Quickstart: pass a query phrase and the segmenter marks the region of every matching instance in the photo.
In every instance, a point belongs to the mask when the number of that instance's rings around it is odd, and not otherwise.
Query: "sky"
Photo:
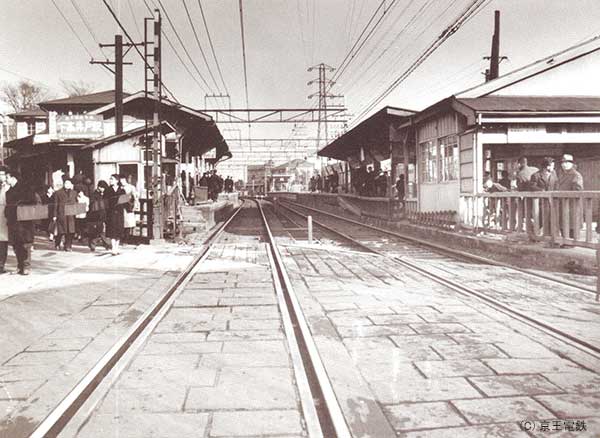
[[[501,11],[501,54],[509,57],[501,65],[501,73],[514,69],[600,34],[600,2],[596,0],[488,0],[485,7],[445,42],[434,54],[377,106],[389,105],[420,110],[440,99],[481,82],[486,65],[482,57],[489,55],[495,8]],[[306,98],[316,90],[307,84],[317,73],[307,68],[322,62],[333,67],[339,66],[382,0],[243,0],[249,107],[309,107],[317,103]],[[96,42],[111,43],[119,29],[102,0],[23,0],[16,2],[4,1],[0,18],[0,83],[4,84],[26,79],[42,84],[56,97],[63,96],[59,80],[81,80],[93,84],[97,91],[114,88],[113,75],[99,66],[89,64],[90,52],[98,59],[112,56],[111,49],[100,50]],[[230,94],[232,107],[245,108],[239,0],[160,0],[203,80],[181,46],[163,10],[163,29],[185,63],[185,67],[163,37],[163,81],[182,103],[201,109],[205,104],[205,94]],[[346,104],[350,115],[358,116],[369,102],[405,71],[423,50],[464,10],[471,0],[385,0],[386,14],[368,41],[339,76],[331,92],[345,97],[331,102]],[[149,15],[143,0],[107,0],[133,38],[140,41],[144,17]],[[585,65],[585,71],[574,72],[587,93],[600,95],[598,76],[600,57],[594,55]],[[132,91],[143,89],[143,64],[138,55],[133,50],[125,58],[135,64],[125,67],[125,90]],[[291,137],[293,125],[254,125],[251,136],[262,138]],[[200,10],[200,3],[203,8],[225,85],[221,80],[210,49]],[[215,81],[205,65],[184,6],[188,9]],[[296,126],[296,134],[315,137],[316,125]],[[208,98],[208,107],[225,107],[230,104],[223,99]],[[245,124],[221,129],[243,129],[243,136],[249,135]],[[557,90],[570,84],[558,81],[555,85]],[[68,27],[59,10],[64,14],[75,32]],[[159,0],[145,0],[152,8]],[[90,28],[90,32],[75,6],[80,10]],[[336,126],[330,126],[330,133],[336,133]]]

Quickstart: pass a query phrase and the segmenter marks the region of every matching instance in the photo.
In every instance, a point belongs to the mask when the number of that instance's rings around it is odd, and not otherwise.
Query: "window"
[[[456,136],[449,136],[438,140],[440,148],[439,152],[440,160],[440,181],[450,181],[458,179],[459,165],[459,150]]]
[[[26,121],[27,127],[27,135],[32,135],[36,133],[35,126],[35,120],[28,120]]]
[[[429,141],[420,143],[421,160],[420,159],[422,182],[437,182],[437,171],[438,167],[437,158],[437,146],[434,141]]]

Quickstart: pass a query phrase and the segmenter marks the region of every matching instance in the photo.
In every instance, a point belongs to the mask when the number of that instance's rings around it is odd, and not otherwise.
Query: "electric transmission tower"
[[[309,85],[318,84],[318,91],[308,96],[309,100],[315,97],[318,97],[318,112],[316,146],[315,155],[321,148],[321,140],[324,139],[326,146],[328,142],[328,127],[327,110],[328,106],[327,99],[341,98],[343,95],[336,95],[329,93],[329,91],[335,82],[327,78],[327,72],[332,72],[336,69],[323,63],[310,67],[308,71],[318,70],[318,78],[312,80],[307,83]]]

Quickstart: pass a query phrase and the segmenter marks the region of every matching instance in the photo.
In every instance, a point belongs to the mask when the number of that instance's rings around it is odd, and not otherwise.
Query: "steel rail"
[[[451,248],[431,242],[422,241],[414,237],[361,222],[341,216],[325,211],[306,206],[286,199],[287,200],[278,200],[279,204],[286,203],[292,204],[302,208],[320,213],[350,223],[374,230],[397,238],[421,247],[432,249],[440,253],[452,256],[454,258],[461,258],[467,260],[514,270],[530,276],[540,278],[567,286],[577,289],[582,292],[596,294],[596,290],[565,280],[559,279],[555,277],[536,272],[506,263]]]
[[[268,239],[270,253],[285,296],[285,300],[288,310],[295,321],[297,330],[295,330],[297,344],[303,347],[306,352],[305,358],[306,362],[306,367],[312,370],[317,381],[312,383],[311,388],[314,398],[322,398],[324,403],[323,408],[320,412],[321,428],[326,432],[332,428],[337,438],[351,438],[352,435],[336,396],[333,387],[321,358],[307,322],[286,270],[280,253],[259,200],[255,200],[262,218]]]
[[[338,235],[358,245],[375,254],[377,254],[403,266],[453,290],[463,295],[477,298],[482,301],[487,305],[519,321],[541,330],[545,333],[597,358],[600,358],[600,347],[594,345],[584,340],[570,334],[551,325],[522,313],[499,301],[484,295],[472,289],[448,279],[438,274],[432,272],[413,263],[397,257],[388,255],[369,246],[340,231],[313,218],[314,224]],[[301,216],[306,216],[301,213],[289,207],[284,207]],[[309,209],[320,212],[322,211],[310,208]],[[351,221],[359,225],[363,224]]]
[[[147,337],[160,320],[159,314],[166,312],[177,295],[190,280],[193,274],[208,256],[215,243],[241,210],[241,205],[233,213],[228,220],[215,230],[204,242],[205,247],[177,277],[167,291],[153,303],[150,307],[110,349],[101,358],[94,366],[33,431],[29,438],[43,438],[56,437],[72,419],[94,391],[103,381],[126,353],[131,350],[132,344],[143,337]]]

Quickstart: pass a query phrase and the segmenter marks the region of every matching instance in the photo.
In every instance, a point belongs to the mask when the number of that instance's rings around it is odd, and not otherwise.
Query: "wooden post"
[[[312,244],[313,240],[313,231],[312,220],[312,216],[309,215],[307,218],[308,224],[307,222],[308,236],[308,243],[311,244]]]

